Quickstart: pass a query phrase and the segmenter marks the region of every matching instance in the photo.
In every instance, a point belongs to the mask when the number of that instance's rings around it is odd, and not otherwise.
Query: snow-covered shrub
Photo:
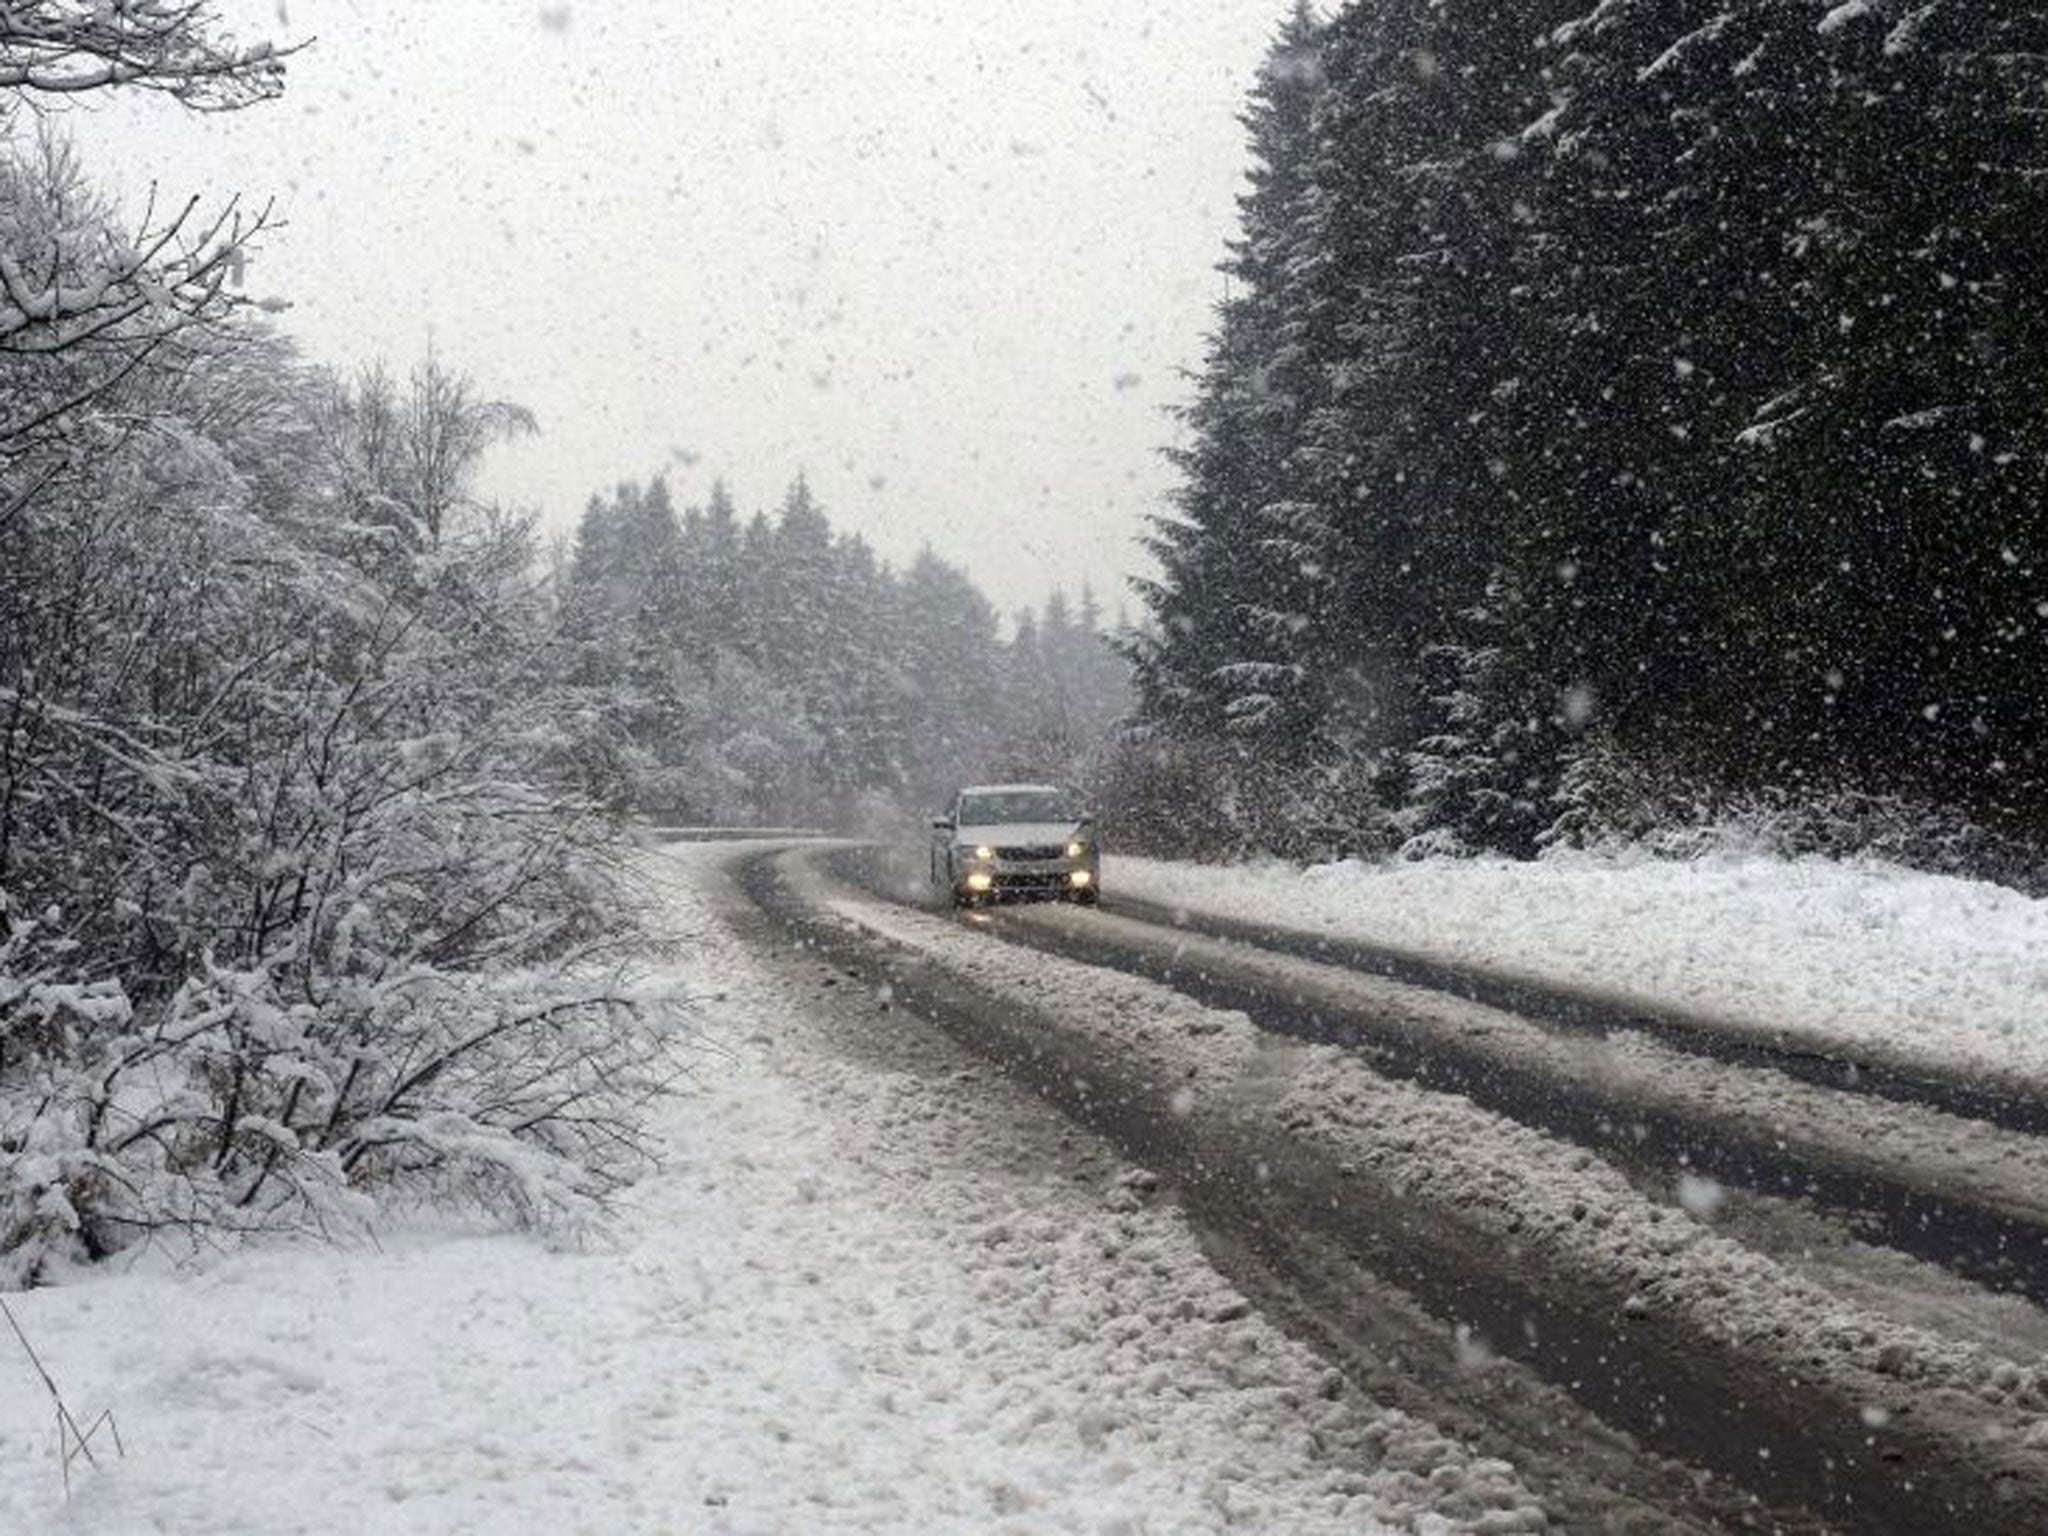
[[[659,999],[605,976],[465,975],[428,968],[343,988],[322,1007],[295,996],[286,965],[241,972],[208,969],[161,1007],[139,1015],[116,986],[30,985],[17,999],[9,1022],[39,1027],[50,1049],[11,1063],[0,1105],[0,1140],[11,1156],[0,1190],[0,1285],[34,1282],[59,1265],[105,1256],[153,1233],[206,1242],[239,1231],[285,1228],[325,1232],[354,1227],[371,1212],[370,1194],[472,1205],[528,1225],[579,1225],[652,1159],[638,1108],[663,1088],[672,1069],[672,1015]]]
[[[1668,763],[1649,763],[1614,746],[1604,734],[1595,733],[1578,744],[1564,767],[1553,801],[1557,814],[1536,841],[1541,849],[1642,847],[1661,857],[1688,858],[1706,851],[1714,844],[1710,829],[1720,809],[1714,793]]]
[[[0,1149],[7,1159],[0,1177],[0,1288],[18,1282],[50,1253],[72,1246],[82,1222],[73,1195],[89,1208],[105,1180],[100,1167],[63,1116],[46,1113],[79,1053],[79,1033],[99,1027],[124,1027],[131,1017],[130,1003],[117,984],[80,984],[63,981],[68,943],[50,933],[56,912],[34,917],[19,912],[4,890],[0,890],[0,1051]]]
[[[1871,858],[1927,872],[1994,880],[2034,894],[2048,892],[2048,853],[2026,841],[1977,824],[1959,809],[1904,797],[1847,790],[1767,788],[1720,792],[1669,764],[1650,765],[1596,737],[1583,744],[1567,767],[1557,797],[1558,815],[1539,841],[1547,848],[1638,849],[1659,858],[1681,860],[1734,851],[1779,857]]]
[[[1387,764],[1373,753],[1320,743],[1296,762],[1281,764],[1247,744],[1181,740],[1150,729],[1120,732],[1090,763],[1088,784],[1113,847],[1165,857],[1209,859],[1265,854],[1308,860],[1379,856],[1392,848],[1385,784]]]
[[[1181,742],[1157,732],[1119,734],[1095,765],[1093,797],[1108,837],[1113,837],[1117,848],[1165,857],[1216,858],[1231,852],[1237,841],[1235,776],[1227,748]]]
[[[1392,763],[1378,752],[1329,745],[1292,771],[1277,776],[1260,800],[1260,844],[1285,857],[1321,862],[1350,858],[1378,858],[1394,850],[1396,829],[1389,812]]]
[[[1808,796],[1772,789],[1732,797],[1702,834],[1715,849],[1755,850],[1783,857],[1870,858],[1932,873],[1993,880],[2033,894],[2048,894],[2048,853],[2022,839],[1982,826],[1957,807],[1938,805],[1905,796],[1841,790]]]
[[[673,1071],[673,1012],[621,973],[612,947],[635,913],[635,891],[611,853],[611,829],[573,801],[518,775],[521,750],[543,725],[518,706],[466,718],[455,697],[443,697],[444,732],[387,736],[421,677],[452,687],[453,678],[419,658],[386,656],[376,686],[334,685],[324,708],[272,722],[257,759],[182,794],[158,850],[192,862],[159,900],[150,871],[109,867],[115,881],[68,880],[73,915],[12,924],[0,973],[0,1193],[0,1278],[33,1279],[55,1258],[96,1258],[147,1234],[285,1226],[326,1229],[363,1212],[354,1191],[377,1189],[478,1203],[523,1222],[579,1218],[649,1161],[640,1114]],[[148,816],[147,796],[131,786],[115,797],[132,823]],[[76,778],[88,765],[45,760],[37,777]]]
[[[360,1219],[373,1196],[471,1201],[520,1222],[580,1221],[649,1159],[642,1112],[674,1071],[675,1011],[620,970],[639,904],[618,830],[584,792],[590,701],[559,681],[528,526],[443,499],[436,518],[397,513],[415,498],[396,455],[382,480],[340,460],[318,429],[316,378],[275,341],[244,336],[230,352],[200,355],[168,395],[133,401],[147,425],[131,449],[8,468],[9,556],[0,566],[0,1050],[0,1284],[25,1283],[148,1237],[201,1241],[253,1227],[325,1230]]]

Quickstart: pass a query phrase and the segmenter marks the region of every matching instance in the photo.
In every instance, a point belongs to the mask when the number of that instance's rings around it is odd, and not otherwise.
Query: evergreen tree
[[[2048,249],[2030,234],[2048,211],[2048,12],[1983,4],[1843,6],[1815,15],[1767,1],[1638,0],[1509,8],[1494,0],[1349,4],[1322,30],[1299,9],[1252,93],[1254,185],[1189,422],[1176,517],[1155,528],[1150,630],[1133,641],[1143,741],[1181,743],[1222,785],[1240,825],[1271,845],[1370,840],[1376,802],[1408,781],[1399,832],[1525,852],[1534,847],[1569,777],[1576,807],[1594,802],[1588,776],[1651,761],[1723,795],[1770,787],[1913,793],[2041,827],[2048,779],[2048,701],[2028,685],[2044,655],[2048,408],[2026,382],[2048,323]],[[1312,38],[1312,89],[1279,62]]]
[[[903,630],[899,655],[910,722],[905,728],[912,754],[907,773],[907,790],[915,804],[934,807],[962,783],[984,779],[994,772],[1001,691],[998,663],[998,621],[993,607],[962,571],[941,561],[927,546],[905,574],[902,593]]]
[[[1293,639],[1314,608],[1315,569],[1298,519],[1294,457],[1300,421],[1318,384],[1301,338],[1284,308],[1312,141],[1312,117],[1323,83],[1320,27],[1306,3],[1297,3],[1261,68],[1244,120],[1250,139],[1250,184],[1239,205],[1243,231],[1222,267],[1231,288],[1220,309],[1194,402],[1185,415],[1190,442],[1173,456],[1183,476],[1173,517],[1157,520],[1148,543],[1162,574],[1141,588],[1156,625],[1157,643],[1137,647],[1137,682],[1151,716],[1195,738],[1230,729],[1254,735],[1275,756],[1289,752],[1313,717],[1312,680],[1290,660]]]

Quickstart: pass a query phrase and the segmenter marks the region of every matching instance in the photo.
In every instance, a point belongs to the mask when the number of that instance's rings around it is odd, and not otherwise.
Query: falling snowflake
[[[1700,1175],[1687,1173],[1680,1176],[1677,1187],[1677,1198],[1681,1206],[1695,1218],[1706,1219],[1713,1217],[1726,1202],[1726,1191],[1716,1180]]]

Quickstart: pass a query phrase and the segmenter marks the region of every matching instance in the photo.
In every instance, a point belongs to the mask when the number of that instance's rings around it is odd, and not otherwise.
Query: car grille
[[[998,857],[1004,860],[1023,861],[1055,860],[1064,857],[1064,845],[1046,845],[1042,846],[1010,846],[997,848]]]

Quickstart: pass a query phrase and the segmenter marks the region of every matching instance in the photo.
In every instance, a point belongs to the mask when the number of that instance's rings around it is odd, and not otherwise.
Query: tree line
[[[1090,589],[1015,611],[1006,634],[996,608],[964,572],[927,549],[896,573],[858,535],[838,533],[801,475],[775,508],[743,518],[723,482],[679,514],[665,479],[624,483],[590,500],[559,574],[565,680],[613,699],[602,776],[611,802],[701,824],[873,828],[940,804],[959,783],[991,778],[1083,778],[1107,728],[1129,709],[1127,666],[1107,645],[1100,608]]]
[[[1287,849],[1534,850],[1545,843],[1710,816],[1732,805],[1925,805],[2022,838],[2048,832],[2048,397],[2038,387],[2048,343],[2048,11],[1976,1],[1859,0],[1832,8],[1721,0],[1501,6],[1493,0],[1345,4],[1327,22],[1298,4],[1263,65],[1245,113],[1253,164],[1187,429],[1176,507],[1154,527],[1148,634],[1135,645],[1143,731],[1126,749],[1134,803],[1145,786],[1210,785],[1199,840]]]

